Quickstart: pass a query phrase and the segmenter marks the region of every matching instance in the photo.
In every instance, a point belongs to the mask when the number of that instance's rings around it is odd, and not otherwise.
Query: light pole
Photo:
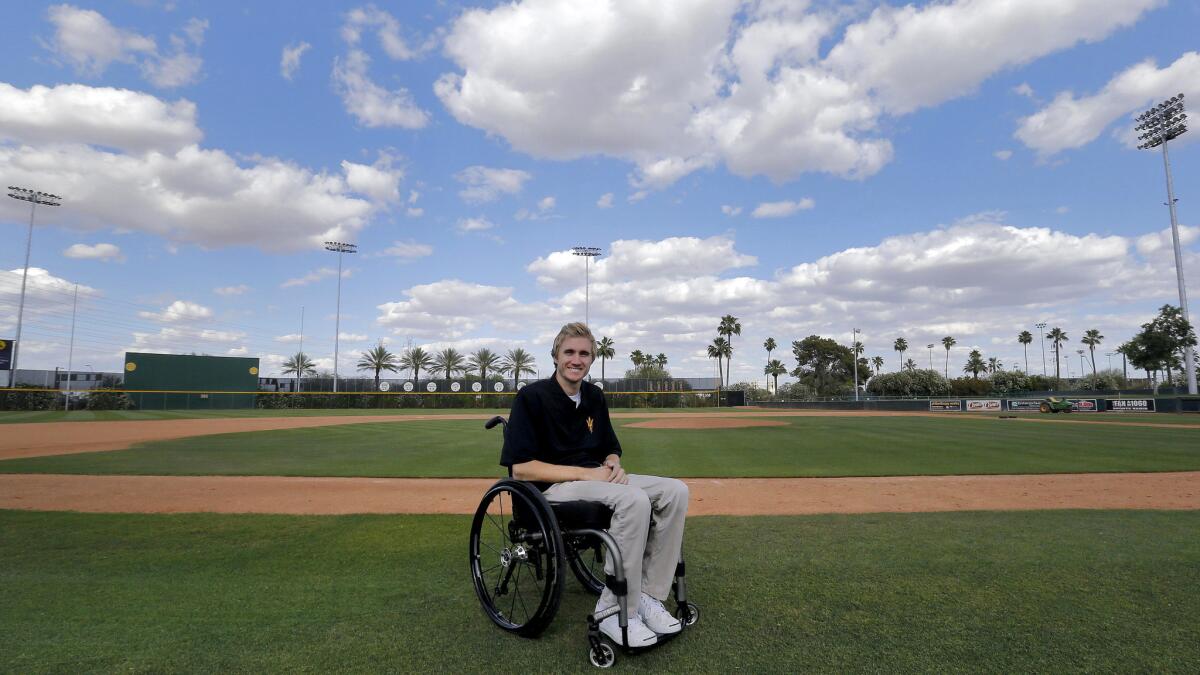
[[[858,343],[857,336],[861,331],[857,328],[852,328],[852,355],[854,370],[854,381],[855,401],[859,401],[858,376],[857,366],[858,358]]]
[[[1046,362],[1044,341],[1045,335],[1044,331],[1047,325],[1045,322],[1039,322],[1034,325],[1038,330],[1040,336],[1043,368],[1043,373],[1044,377],[1048,377],[1048,374]]]
[[[1183,319],[1188,322],[1188,310],[1179,233],[1168,151],[1168,141],[1178,137],[1187,131],[1186,122],[1187,116],[1184,110],[1184,94],[1181,93],[1149,109],[1137,117],[1139,123],[1135,129],[1144,132],[1139,135],[1140,142],[1139,149],[1150,149],[1161,146],[1163,157],[1167,188],[1167,203],[1170,215],[1180,307]],[[1185,346],[1185,364],[1189,395],[1197,395],[1197,383],[1192,346]]]
[[[1085,367],[1085,361],[1084,356],[1085,350],[1081,349],[1078,349],[1077,352],[1080,358],[1081,362],[1081,367],[1080,376],[1083,377],[1085,373],[1086,368]]]
[[[1106,352],[1107,364],[1107,370],[1112,370],[1111,358],[1113,354],[1113,352]]]
[[[19,303],[17,320],[16,335],[13,343],[10,367],[9,387],[15,386],[18,366],[18,355],[21,344],[23,314],[30,257],[35,210],[37,205],[52,206],[61,206],[61,196],[21,187],[10,186],[8,196],[15,199],[30,202],[31,207]]]
[[[573,255],[585,257],[585,324],[589,324],[590,286],[590,259],[601,255],[601,248],[582,246],[574,246],[572,250]]]
[[[932,355],[932,350],[935,345],[932,343],[928,344],[927,343],[928,355],[929,353],[930,370],[933,370]]]
[[[340,301],[342,270],[342,257],[344,253],[356,253],[357,247],[355,244],[351,244],[331,241],[325,241],[325,250],[333,251],[338,253],[338,261],[337,308],[335,318],[335,347],[334,370],[333,390],[336,394],[338,390],[338,352],[340,333]]]

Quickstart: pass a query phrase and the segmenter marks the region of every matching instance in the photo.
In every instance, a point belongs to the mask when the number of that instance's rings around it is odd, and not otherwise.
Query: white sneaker
[[[666,609],[662,602],[645,593],[641,593],[638,608],[638,613],[645,625],[658,634],[671,634],[678,633],[682,628],[682,623]]]
[[[648,647],[657,643],[658,637],[641,619],[638,615],[635,614],[629,617],[627,629],[630,643],[628,647],[637,648]],[[622,645],[621,629],[619,625],[618,615],[615,614],[601,621],[598,627],[601,632],[607,636],[617,645]]]

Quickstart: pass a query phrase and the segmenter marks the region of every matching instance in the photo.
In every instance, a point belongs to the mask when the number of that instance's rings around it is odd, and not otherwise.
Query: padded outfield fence
[[[515,392],[319,392],[253,392],[98,389],[72,393],[70,409],[110,410],[117,409],[148,410],[318,409],[506,409],[512,405]],[[701,408],[745,405],[744,392],[733,390],[692,390],[688,391],[608,391],[605,395],[610,408]],[[0,411],[64,410],[65,396],[60,390],[41,388],[0,389]]]

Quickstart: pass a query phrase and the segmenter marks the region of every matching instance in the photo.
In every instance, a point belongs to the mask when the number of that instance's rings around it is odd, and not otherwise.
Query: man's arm
[[[553,464],[536,460],[532,460],[512,465],[512,476],[518,480],[553,483],[587,480],[591,480],[608,482],[612,476],[613,472],[611,468],[604,466],[593,468],[588,468]]]

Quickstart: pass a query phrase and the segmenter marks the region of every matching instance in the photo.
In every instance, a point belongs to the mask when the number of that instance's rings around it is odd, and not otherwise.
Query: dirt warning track
[[[690,515],[784,515],[834,513],[921,512],[983,510],[1080,509],[1200,509],[1200,472],[1167,473],[880,477],[849,478],[685,479],[691,491]],[[95,476],[20,474],[0,476],[0,509],[57,510],[92,512],[180,513],[187,512],[311,514],[417,514],[422,513],[471,514],[493,479],[385,479],[375,478]]]

